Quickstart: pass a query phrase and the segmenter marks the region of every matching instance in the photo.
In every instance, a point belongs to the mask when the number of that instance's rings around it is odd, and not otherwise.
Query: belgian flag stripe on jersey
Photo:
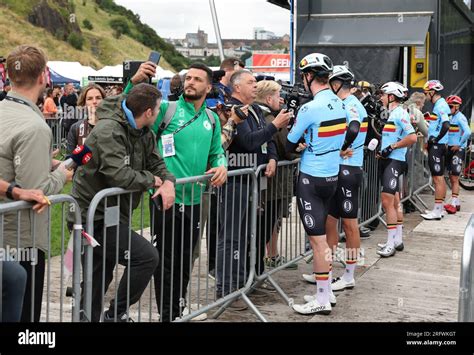
[[[367,132],[368,128],[368,117],[366,117],[361,124],[359,132],[363,133],[366,132]]]
[[[318,130],[318,137],[330,137],[345,133],[346,129],[346,118],[340,118],[342,119],[328,120],[330,121],[321,122],[320,126]]]
[[[386,124],[383,129],[383,132],[395,132],[396,130],[396,126],[392,124]]]
[[[459,132],[460,130],[459,125],[451,124],[450,127],[449,132]]]

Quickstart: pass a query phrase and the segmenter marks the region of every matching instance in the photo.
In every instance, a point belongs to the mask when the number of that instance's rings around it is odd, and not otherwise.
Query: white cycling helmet
[[[352,81],[354,80],[354,74],[344,65],[336,65],[333,67],[333,71],[329,78],[329,81],[336,79],[343,81],[343,82]]]
[[[323,75],[327,74],[328,75],[332,73],[333,69],[333,63],[329,57],[321,53],[311,53],[302,59],[299,64],[299,68],[301,72],[314,72]]]
[[[441,91],[445,88],[439,80],[429,80],[424,84],[423,89],[425,91],[429,91],[433,90],[437,92]]]
[[[402,99],[406,98],[408,91],[408,89],[400,83],[396,82],[388,82],[381,86],[381,91],[386,94],[390,94]]]

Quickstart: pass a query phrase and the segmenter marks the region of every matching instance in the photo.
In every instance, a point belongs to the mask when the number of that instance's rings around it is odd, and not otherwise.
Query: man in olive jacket
[[[97,109],[98,123],[84,143],[92,150],[92,158],[88,163],[78,168],[73,183],[72,196],[79,202],[84,223],[90,202],[99,191],[107,188],[116,187],[137,191],[131,195],[120,197],[120,222],[118,226],[118,247],[116,240],[117,226],[106,228],[106,240],[105,261],[103,256],[104,236],[104,205],[99,206],[95,214],[93,236],[101,245],[94,248],[93,264],[92,307],[91,321],[99,321],[101,315],[103,298],[102,291],[102,276],[105,268],[105,279],[104,290],[106,291],[113,277],[113,271],[116,265],[116,252],[118,248],[118,262],[126,267],[117,292],[117,299],[111,301],[109,310],[104,313],[103,321],[113,321],[116,315],[118,321],[127,321],[127,290],[130,297],[128,304],[132,305],[138,301],[149,282],[158,263],[158,254],[153,245],[129,228],[129,219],[130,209],[135,209],[139,204],[143,191],[157,187],[154,197],[160,195],[163,201],[163,208],[167,209],[174,204],[175,198],[174,186],[175,178],[166,168],[164,161],[157,152],[155,136],[150,129],[159,113],[161,94],[156,88],[148,84],[139,84],[130,91],[128,96],[124,95],[106,98]],[[108,207],[118,204],[115,198],[108,198]],[[127,285],[128,271],[130,275],[130,285]],[[115,315],[115,303],[118,307]]]

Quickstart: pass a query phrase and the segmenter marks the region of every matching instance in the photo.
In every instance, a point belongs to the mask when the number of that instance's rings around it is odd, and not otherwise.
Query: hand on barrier
[[[277,167],[277,162],[273,159],[271,159],[267,165],[265,172],[265,176],[270,177],[271,177],[275,176]]]
[[[154,176],[155,182],[154,181],[154,186],[155,188],[159,188],[163,183],[161,179],[162,178],[157,177],[159,176]]]
[[[154,77],[156,73],[156,65],[152,62],[148,61],[146,62],[141,64],[135,75],[131,78],[131,82],[135,85],[142,82],[147,81],[150,77]]]
[[[213,176],[210,181],[211,181],[211,185],[215,187],[219,187],[223,185],[226,182],[227,178],[227,169],[223,166],[219,166],[221,167],[212,168],[205,173],[206,175],[209,174],[213,174]]]
[[[33,206],[33,210],[38,213],[42,213],[51,203],[41,190],[36,190],[16,188],[12,190],[14,195],[16,193],[17,197],[16,199],[25,201],[38,202]]]
[[[343,159],[347,159],[353,156],[353,149],[349,148],[344,151],[342,151],[341,150],[340,155]]]
[[[56,158],[60,152],[60,149],[58,149],[54,150],[51,154],[51,156],[54,162],[54,158]]]
[[[451,147],[451,151],[455,152],[460,150],[460,146],[456,145],[455,145]]]
[[[166,180],[156,191],[152,197],[152,199],[155,199],[159,194],[161,197],[163,202],[163,206],[164,210],[168,210],[171,206],[172,207],[175,201],[175,188],[174,184],[170,181]]]

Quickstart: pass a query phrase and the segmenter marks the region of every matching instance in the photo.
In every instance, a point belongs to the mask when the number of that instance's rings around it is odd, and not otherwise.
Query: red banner
[[[253,67],[257,67],[253,69],[256,72],[290,72],[290,54],[253,54]]]

